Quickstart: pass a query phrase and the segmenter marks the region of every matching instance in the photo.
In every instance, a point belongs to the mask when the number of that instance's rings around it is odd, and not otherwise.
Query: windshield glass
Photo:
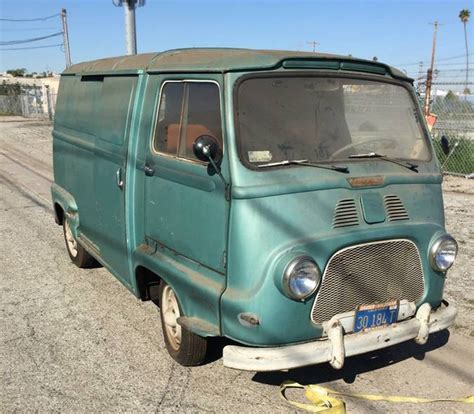
[[[430,154],[412,97],[405,87],[390,83],[349,78],[283,77],[249,78],[240,84],[237,94],[237,111],[241,155],[245,163],[256,167],[260,164],[288,160],[307,160],[312,162],[355,161],[350,156],[376,153],[392,158],[410,160],[430,160]]]

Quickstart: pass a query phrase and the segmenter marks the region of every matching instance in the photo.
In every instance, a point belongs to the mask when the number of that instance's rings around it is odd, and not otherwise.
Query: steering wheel
[[[380,143],[384,142],[393,144],[397,145],[398,143],[395,139],[383,138],[374,138],[363,141],[357,142],[353,142],[339,149],[334,152],[329,156],[329,160],[334,160],[336,156],[337,156],[342,153],[351,148],[370,143],[374,143],[376,142]]]

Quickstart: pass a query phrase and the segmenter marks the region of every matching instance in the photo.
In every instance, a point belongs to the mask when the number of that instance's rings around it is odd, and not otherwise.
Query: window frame
[[[179,155],[180,149],[182,142],[182,131],[184,111],[184,105],[188,106],[187,98],[188,94],[185,83],[208,83],[217,85],[219,100],[219,114],[221,126],[222,142],[222,153],[223,155],[225,146],[223,118],[222,97],[221,85],[218,81],[211,79],[191,79],[185,78],[183,79],[166,79],[161,83],[157,102],[155,106],[153,121],[153,125],[150,142],[151,152],[152,154],[187,162],[205,167],[209,163],[197,159],[184,157]],[[181,105],[181,109],[179,125],[179,131],[178,146],[175,154],[158,151],[155,145],[156,137],[156,133],[158,126],[162,96],[164,87],[169,83],[183,83],[183,99]]]

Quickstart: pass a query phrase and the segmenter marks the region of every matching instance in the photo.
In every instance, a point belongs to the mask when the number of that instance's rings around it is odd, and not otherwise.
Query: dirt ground
[[[152,303],[138,301],[105,268],[81,270],[71,264],[65,250],[61,228],[55,225],[51,212],[50,187],[52,178],[51,155],[51,125],[45,122],[0,116],[0,413],[23,412],[239,412],[243,413],[296,412],[293,408],[279,398],[279,385],[286,380],[295,380],[304,384],[320,384],[340,391],[389,395],[405,395],[429,398],[460,397],[473,394],[474,330],[474,293],[471,268],[474,255],[474,180],[446,176],[443,186],[447,228],[459,242],[460,251],[456,264],[449,273],[445,291],[447,299],[457,302],[459,314],[455,327],[431,336],[426,346],[418,346],[412,341],[348,359],[342,371],[333,370],[328,364],[274,373],[239,372],[223,367],[218,350],[207,365],[193,368],[182,368],[168,356],[163,343],[158,312]],[[474,412],[471,406],[444,403],[421,405],[358,401],[346,397],[348,412],[421,413]]]
[[[459,310],[457,321],[452,329],[468,336],[474,337],[474,280],[473,276],[474,254],[474,179],[450,176],[445,176],[443,184],[446,224],[448,231],[458,240],[459,254],[453,267],[448,273],[448,278],[445,288],[446,299],[456,302]]]

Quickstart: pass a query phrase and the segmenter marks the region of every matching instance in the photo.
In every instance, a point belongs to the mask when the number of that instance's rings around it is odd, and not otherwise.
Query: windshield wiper
[[[371,153],[363,153],[359,154],[349,155],[349,158],[376,158],[384,160],[404,167],[411,170],[411,171],[418,172],[418,165],[407,162],[405,163],[388,157],[384,155],[373,152],[369,152]]]
[[[305,159],[301,160],[285,160],[277,162],[261,164],[256,167],[261,168],[274,167],[288,165],[293,165],[310,166],[325,169],[336,171],[344,173],[349,173],[349,169],[344,166],[324,165],[310,162]]]

